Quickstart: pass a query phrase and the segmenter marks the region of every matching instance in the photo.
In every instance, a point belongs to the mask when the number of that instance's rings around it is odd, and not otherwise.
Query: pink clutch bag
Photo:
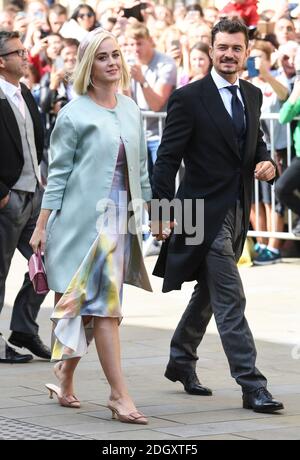
[[[48,294],[49,290],[45,270],[40,249],[39,248],[37,254],[34,253],[30,258],[28,263],[29,269],[29,275],[35,291],[38,294]]]

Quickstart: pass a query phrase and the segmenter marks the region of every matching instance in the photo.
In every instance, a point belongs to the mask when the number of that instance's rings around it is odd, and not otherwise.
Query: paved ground
[[[167,381],[163,375],[168,356],[168,348],[173,329],[177,323],[192,289],[192,284],[187,284],[182,291],[165,294],[160,293],[161,280],[153,278],[154,294],[149,294],[137,289],[126,287],[124,309],[125,318],[121,330],[124,370],[132,393],[138,406],[149,418],[150,423],[147,427],[124,424],[111,420],[109,412],[105,406],[109,390],[103,374],[99,367],[94,345],[79,366],[76,379],[76,393],[82,402],[82,408],[77,410],[60,407],[55,400],[49,400],[43,384],[56,381],[52,374],[52,364],[37,359],[30,363],[22,365],[0,365],[0,439],[73,439],[138,440],[200,440],[300,439],[300,287],[299,283],[300,259],[286,259],[285,263],[268,267],[244,268],[241,272],[248,300],[247,316],[255,336],[258,350],[258,366],[268,376],[270,389],[275,396],[284,402],[286,409],[281,415],[264,415],[242,410],[240,390],[230,376],[214,322],[210,324],[206,337],[201,347],[198,371],[201,380],[214,390],[214,397],[202,398],[184,393],[180,384]],[[13,262],[7,286],[6,306],[0,319],[0,330],[7,335],[13,298],[22,281],[25,265],[21,257],[17,255]],[[42,338],[49,344],[50,330],[49,318],[53,300],[50,294],[45,301],[39,317]],[[150,256],[147,260],[149,272],[156,259]]]

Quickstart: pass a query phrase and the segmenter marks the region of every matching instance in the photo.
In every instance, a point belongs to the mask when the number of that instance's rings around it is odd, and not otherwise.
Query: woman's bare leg
[[[111,389],[110,400],[118,411],[123,414],[128,414],[136,410],[136,406],[129,395],[121,367],[120,339],[119,338],[119,326],[117,318],[106,318],[94,317],[94,334],[95,342],[100,362]]]

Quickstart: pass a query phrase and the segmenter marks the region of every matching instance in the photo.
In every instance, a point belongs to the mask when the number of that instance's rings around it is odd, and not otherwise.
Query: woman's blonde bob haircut
[[[129,87],[130,79],[128,68],[115,36],[109,32],[101,28],[98,28],[89,33],[82,41],[77,54],[77,60],[72,79],[74,91],[79,95],[86,94],[88,89],[91,84],[91,73],[95,55],[99,47],[104,40],[109,38],[115,40],[118,49],[120,53],[121,61],[121,75],[120,84],[122,89],[126,89]]]

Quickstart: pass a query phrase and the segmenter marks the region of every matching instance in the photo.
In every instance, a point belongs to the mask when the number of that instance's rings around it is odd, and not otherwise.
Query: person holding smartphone
[[[171,340],[170,357],[164,376],[172,382],[180,381],[187,393],[200,396],[212,396],[212,391],[201,384],[196,373],[197,351],[213,313],[231,371],[231,375],[242,388],[244,409],[272,413],[283,409],[283,404],[273,399],[267,388],[267,380],[256,366],[256,350],[254,340],[245,316],[246,300],[237,265],[248,230],[253,179],[273,182],[276,175],[276,168],[267,151],[259,124],[262,95],[258,88],[239,77],[249,53],[249,40],[248,29],[241,21],[223,20],[214,26],[212,33],[212,46],[210,53],[214,67],[206,77],[177,90],[170,97],[166,122],[153,174],[153,202],[151,227],[155,237],[164,241],[153,274],[164,278],[163,291],[179,290],[185,281],[196,281],[193,294]],[[157,200],[164,205],[169,202],[171,210],[174,205],[175,179],[183,158],[185,165],[185,174],[176,195],[177,200],[184,206],[174,214],[170,212],[170,222],[159,221],[159,211],[155,222],[154,212],[157,207]],[[192,204],[186,209],[186,199]],[[171,231],[167,234],[166,223]]]
[[[142,110],[157,112],[163,112],[166,108],[167,102],[170,95],[175,88],[177,83],[177,74],[176,63],[171,57],[159,52],[155,50],[153,40],[147,27],[143,24],[134,24],[129,26],[126,30],[127,47],[129,52],[134,56],[136,61],[134,65],[130,66],[131,80],[131,96]],[[159,143],[159,134],[158,119],[148,119],[147,128],[148,164],[150,178],[151,180],[152,170],[156,160],[156,154]]]

